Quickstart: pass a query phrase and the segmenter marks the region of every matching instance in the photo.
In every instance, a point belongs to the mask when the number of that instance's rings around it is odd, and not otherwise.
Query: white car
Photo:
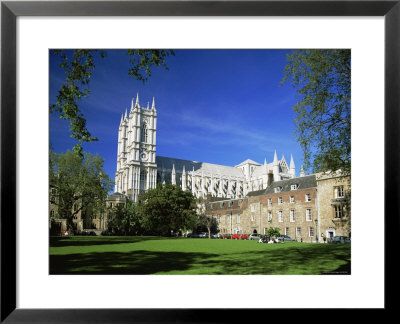
[[[253,233],[248,236],[248,240],[256,240],[258,241],[260,239],[261,235],[256,233]]]

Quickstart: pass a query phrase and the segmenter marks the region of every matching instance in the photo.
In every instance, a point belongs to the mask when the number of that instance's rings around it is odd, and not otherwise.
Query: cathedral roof
[[[181,173],[185,165],[185,171],[189,173],[195,170],[195,174],[199,175],[204,174],[204,176],[210,176],[219,177],[220,175],[225,177],[244,178],[243,174],[241,170],[234,167],[220,165],[202,162],[192,161],[166,157],[160,156],[156,156],[156,163],[159,170],[171,171],[174,166],[177,173]]]
[[[260,166],[262,165],[250,159],[248,159],[239,164],[234,167],[238,167],[246,164],[250,164]]]

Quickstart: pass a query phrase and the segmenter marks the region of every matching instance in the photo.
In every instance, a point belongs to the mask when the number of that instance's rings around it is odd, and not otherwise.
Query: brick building
[[[350,227],[349,208],[347,204],[349,200],[348,194],[350,189],[350,179],[336,175],[319,173],[286,180],[272,182],[266,189],[250,192],[244,199],[237,199],[214,201],[207,204],[206,212],[208,216],[216,218],[221,233],[233,234],[238,233],[258,233],[265,234],[269,227],[279,228],[281,234],[285,234],[299,241],[308,242],[323,241],[324,237],[328,238],[337,235],[350,235]],[[343,192],[347,193],[346,198],[341,197],[345,195]]]

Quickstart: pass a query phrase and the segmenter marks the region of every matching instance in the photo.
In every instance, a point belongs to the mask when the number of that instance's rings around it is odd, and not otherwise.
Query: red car
[[[232,239],[239,240],[247,240],[248,238],[249,237],[245,234],[234,234],[232,237]]]

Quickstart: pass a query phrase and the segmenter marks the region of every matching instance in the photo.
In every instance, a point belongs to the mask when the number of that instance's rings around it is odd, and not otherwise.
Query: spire
[[[290,169],[295,168],[294,159],[293,161],[293,156],[291,153],[290,167]]]
[[[152,107],[152,108],[150,109],[155,110],[155,99],[153,96]]]
[[[174,164],[173,165],[171,179],[172,184],[175,185],[176,185],[176,174]]]
[[[147,102],[147,109],[150,109],[149,104],[149,102]]]
[[[274,164],[277,164],[278,162],[276,149],[274,155],[274,161],[273,159]]]
[[[124,120],[127,119],[127,109],[126,107],[125,113]]]
[[[264,162],[264,166],[267,166],[267,161],[265,157]]]
[[[140,107],[139,102],[139,93],[137,93],[136,101],[135,106],[136,107],[140,108],[138,107]]]
[[[289,172],[291,175],[293,179],[295,176],[295,166],[293,158],[293,155],[291,154],[290,167],[288,168],[290,168]]]
[[[300,177],[304,177],[304,170],[303,166],[301,166],[300,175]]]
[[[183,165],[182,178],[182,182],[181,186],[183,191],[187,190],[186,189],[186,178],[185,165]]]
[[[122,125],[123,121],[123,114],[121,114],[121,118],[120,125]]]
[[[135,105],[134,104],[134,98],[132,98],[131,105],[131,110],[133,110]]]

